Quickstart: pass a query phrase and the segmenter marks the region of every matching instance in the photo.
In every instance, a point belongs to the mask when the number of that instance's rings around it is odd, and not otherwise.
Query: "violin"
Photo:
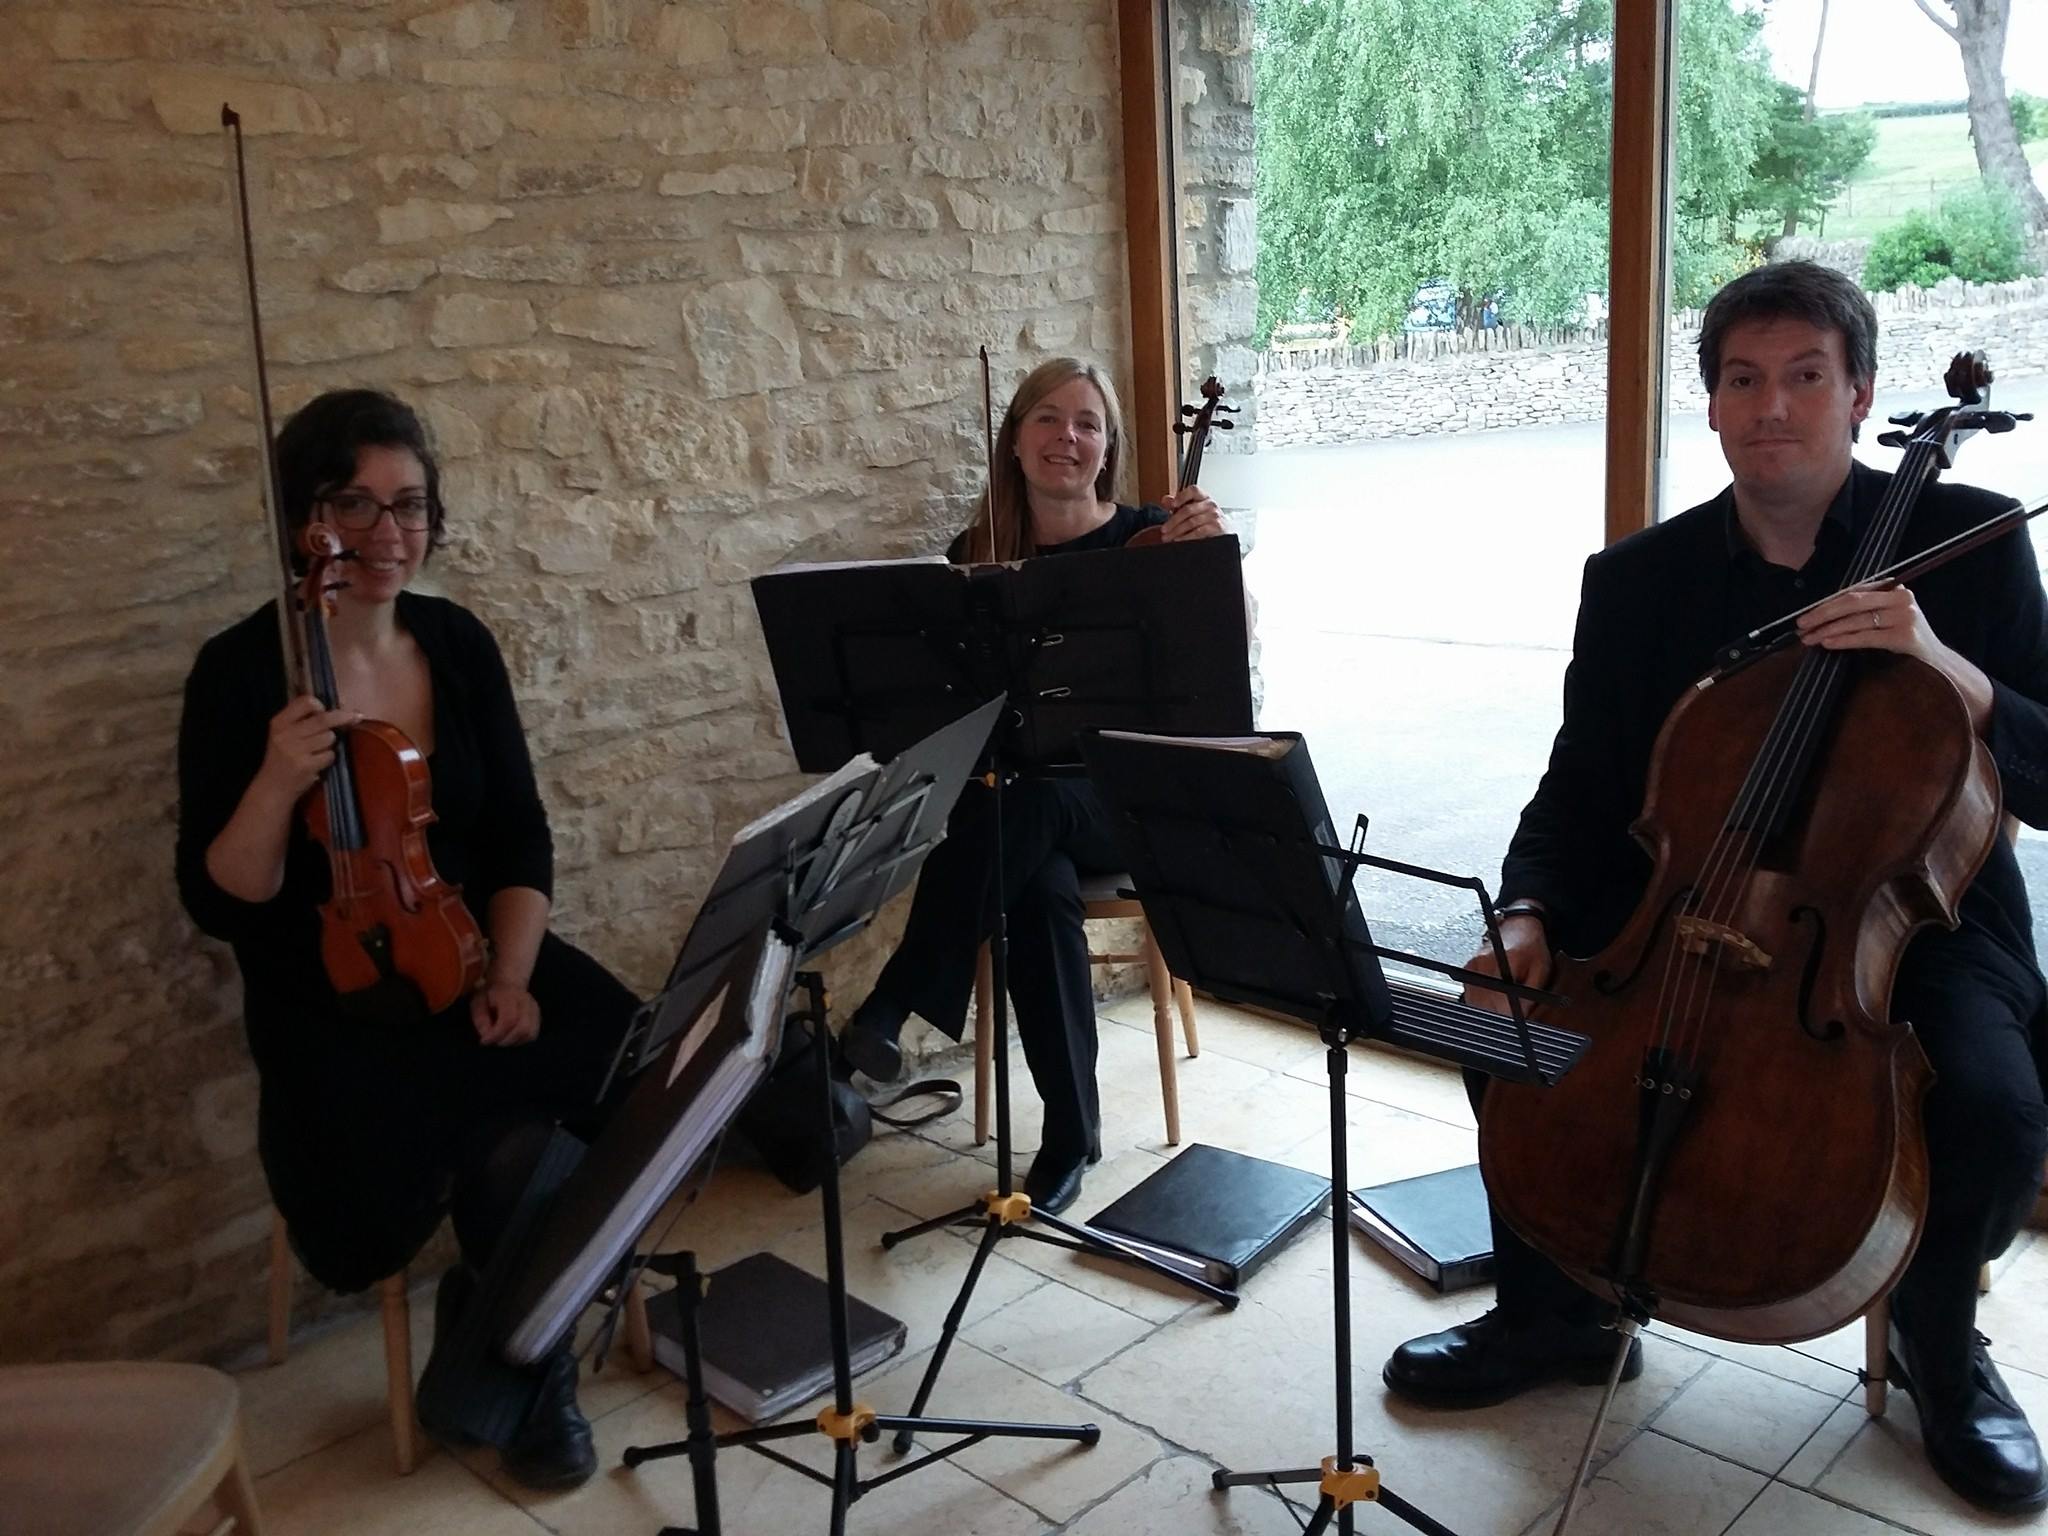
[[[384,1017],[440,1013],[480,986],[486,973],[484,936],[457,888],[439,879],[424,834],[436,819],[426,758],[405,733],[389,723],[365,720],[341,731],[334,762],[306,797],[301,810],[309,835],[326,853],[331,879],[330,896],[321,906],[321,953],[328,979],[344,1001],[373,1002]],[[290,696],[312,694],[330,711],[341,706],[327,626],[339,584],[334,569],[348,557],[332,527],[311,521],[297,538],[283,516],[253,258],[253,243],[239,115],[223,104],[221,122],[232,138],[263,465],[262,498],[275,539],[280,581],[278,608]]]
[[[1488,1189],[1503,1219],[1586,1288],[1614,1299],[1629,1320],[1651,1317],[1724,1339],[1781,1344],[1820,1336],[1862,1313],[1904,1273],[1924,1223],[1928,1179],[1921,1106],[1932,1072],[1909,1023],[1890,1017],[1891,986],[1907,941],[1928,924],[1956,925],[1958,902],[2001,836],[2001,783],[1954,684],[1909,655],[1785,646],[1761,630],[1673,707],[1653,750],[1644,809],[1631,830],[1655,861],[1645,893],[1619,936],[1591,959],[1560,958],[1550,987],[1574,1001],[1557,1019],[1592,1040],[1576,1069],[1547,1089],[1491,1083],[1480,1111],[1480,1157]],[[1890,577],[1904,527],[1922,491],[1976,430],[2009,431],[2014,417],[1988,410],[1989,370],[1975,353],[1956,357],[1946,379],[1956,403],[1915,422],[1902,463],[1853,555],[1845,587]]]
[[[1174,489],[1181,490],[1198,482],[1205,448],[1212,432],[1233,430],[1235,423],[1229,418],[1238,408],[1221,404],[1225,387],[1212,374],[1199,387],[1204,401],[1200,407],[1184,404],[1173,426],[1174,433],[1184,439]],[[1162,524],[1141,530],[1126,542],[1125,548],[1156,546],[1164,542]]]

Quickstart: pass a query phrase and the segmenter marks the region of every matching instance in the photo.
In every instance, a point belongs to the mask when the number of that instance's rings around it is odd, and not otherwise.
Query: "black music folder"
[[[1235,1289],[1312,1220],[1329,1198],[1329,1178],[1199,1142],[1188,1147],[1090,1220],[1087,1225],[1220,1286]]]
[[[750,1424],[771,1419],[831,1389],[833,1372],[826,1283],[775,1255],[761,1252],[710,1274],[698,1312],[705,1391]],[[907,1336],[903,1322],[851,1296],[847,1298],[850,1367],[856,1377],[901,1352]],[[656,1359],[679,1377],[685,1373],[681,1310],[673,1290],[650,1297],[646,1307]]]
[[[1489,1204],[1477,1163],[1350,1191],[1348,1202],[1350,1223],[1441,1293],[1491,1281],[1494,1275],[1493,1247]]]

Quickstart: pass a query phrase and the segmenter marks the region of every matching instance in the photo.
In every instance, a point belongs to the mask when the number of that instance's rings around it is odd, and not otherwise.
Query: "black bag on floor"
[[[770,1173],[795,1193],[811,1193],[822,1181],[814,1036],[805,1028],[785,1028],[778,1060],[739,1114],[736,1123]],[[962,1104],[961,1085],[950,1079],[925,1079],[909,1085],[879,1101],[871,1102],[834,1071],[831,1083],[833,1144],[838,1165],[842,1167],[871,1139],[875,1120],[896,1128],[912,1128],[950,1113]],[[939,1102],[914,1114],[898,1116],[882,1112],[908,1100],[934,1096]]]

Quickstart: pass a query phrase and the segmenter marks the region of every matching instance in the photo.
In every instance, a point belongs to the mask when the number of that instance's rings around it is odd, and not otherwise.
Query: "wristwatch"
[[[1547,933],[1547,914],[1544,908],[1530,901],[1512,901],[1495,907],[1492,912],[1496,924],[1505,922],[1508,918],[1518,916],[1534,917]]]

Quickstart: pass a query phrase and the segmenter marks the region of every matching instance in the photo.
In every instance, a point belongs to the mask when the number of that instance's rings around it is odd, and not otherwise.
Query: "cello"
[[[1924,926],[1957,923],[1957,904],[2001,834],[1999,777],[1954,685],[1933,667],[1905,655],[1783,646],[1777,638],[1737,651],[1678,701],[1652,752],[1644,809],[1631,830],[1653,858],[1650,882],[1620,934],[1593,958],[1560,957],[1550,987],[1573,998],[1568,1022],[1592,1040],[1574,1072],[1543,1092],[1491,1084],[1480,1113],[1480,1160],[1495,1207],[1516,1231],[1584,1287],[1618,1303],[1625,1333],[1650,1316],[1719,1338],[1785,1344],[1831,1332],[1884,1296],[1909,1264],[1924,1220],[1928,1177],[1921,1105],[1933,1074],[1908,1023],[1890,1018],[1890,989],[1907,942]],[[1853,554],[1845,587],[1885,578],[1918,495],[1974,432],[2009,430],[2015,418],[1988,409],[1989,371],[1976,354],[1957,356],[1945,379],[1957,402],[1916,421],[1901,464]]]
[[[367,1008],[386,1018],[437,1014],[477,989],[485,975],[485,942],[457,887],[440,880],[426,845],[425,830],[436,819],[426,758],[404,732],[387,722],[364,720],[340,732],[334,761],[302,803],[307,833],[327,854],[331,892],[320,908],[322,962],[330,982],[343,1003]],[[262,499],[276,543],[279,617],[289,697],[313,694],[331,712],[340,704],[327,627],[338,583],[335,568],[347,557],[333,528],[312,520],[296,535],[284,515],[264,357],[240,119],[225,103],[220,120],[231,136],[262,459]]]

